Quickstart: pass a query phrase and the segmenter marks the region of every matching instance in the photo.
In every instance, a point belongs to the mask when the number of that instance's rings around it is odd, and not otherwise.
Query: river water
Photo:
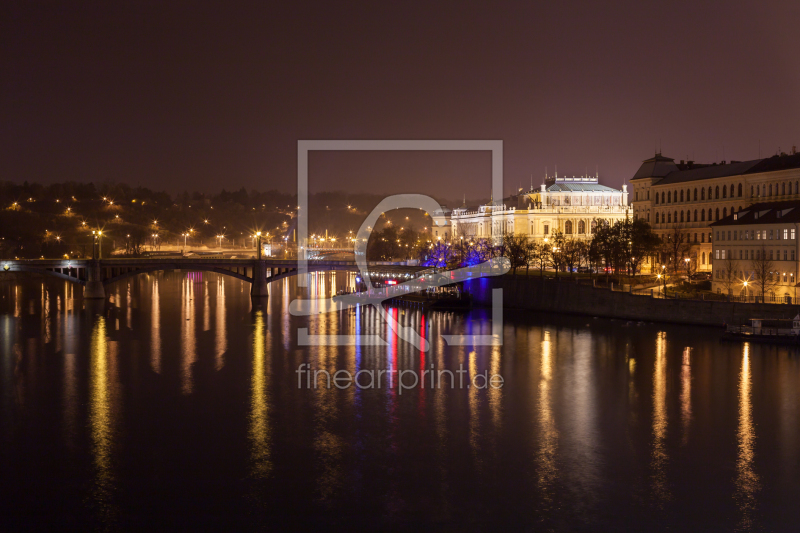
[[[800,522],[800,355],[790,348],[720,342],[720,330],[504,311],[503,346],[447,346],[441,334],[490,334],[490,312],[422,312],[415,307],[388,310],[431,342],[425,353],[395,336],[372,307],[341,311],[310,318],[290,316],[288,306],[298,294],[314,298],[352,287],[353,275],[332,273],[309,275],[309,288],[297,289],[295,277],[273,284],[268,301],[252,303],[247,283],[215,274],[170,272],[140,276],[109,287],[106,302],[84,302],[77,286],[54,281],[0,282],[0,530],[300,530],[331,528],[418,530],[670,531],[796,531]],[[401,389],[392,370],[460,370],[468,383],[479,374],[502,376],[502,386],[459,386],[458,381]],[[324,376],[315,389],[296,371],[304,362],[315,371],[390,370],[373,387],[326,388]],[[381,335],[385,346],[298,346],[298,327],[312,334]]]

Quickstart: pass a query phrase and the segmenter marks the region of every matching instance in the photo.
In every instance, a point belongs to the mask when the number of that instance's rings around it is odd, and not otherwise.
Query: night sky
[[[0,180],[126,182],[170,191],[248,188],[294,190],[296,186],[296,143],[298,139],[503,139],[506,191],[541,182],[546,166],[568,176],[599,168],[603,183],[619,187],[660,144],[664,155],[703,162],[752,158],[767,156],[800,144],[800,2],[698,2],[621,3],[547,2],[437,3],[377,2],[370,5],[281,2],[75,2],[55,3],[12,1],[0,7]],[[375,192],[420,192],[452,198],[488,196],[490,172],[488,153],[394,154],[318,153],[310,161],[312,189]]]

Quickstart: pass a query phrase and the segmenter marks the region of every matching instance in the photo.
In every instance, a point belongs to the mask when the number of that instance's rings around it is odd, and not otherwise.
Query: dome
[[[646,160],[641,165],[632,179],[646,178],[651,177],[663,177],[672,172],[679,170],[677,166],[674,162],[674,159],[662,156],[660,153],[656,153],[654,157]]]

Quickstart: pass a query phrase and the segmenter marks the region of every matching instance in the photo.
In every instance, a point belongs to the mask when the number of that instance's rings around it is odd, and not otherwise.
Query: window
[[[658,205],[659,203],[659,195],[660,194],[656,193],[655,198],[655,204]]]
[[[709,208],[708,213],[708,220],[709,222],[712,221],[712,209]]]
[[[682,189],[680,192],[680,201],[683,202],[684,200],[684,192]]]
[[[769,196],[772,196],[773,194],[773,185],[771,184],[769,184]]]
[[[720,197],[720,190],[718,185],[715,189],[715,199],[719,199]]]
[[[676,210],[674,213],[674,220],[676,224],[678,221],[678,213]]]
[[[681,211],[680,214],[680,222],[684,222],[684,211]]]
[[[721,251],[721,258],[723,261],[726,257],[726,251],[727,250],[723,249]]]
[[[753,197],[754,195],[754,189],[752,185],[751,186],[750,196]]]
[[[573,232],[573,226],[572,221],[566,221],[565,224],[565,234],[572,234]]]
[[[672,196],[672,192],[670,190],[667,195],[667,202],[670,203],[671,203]]]
[[[756,232],[756,240],[760,240],[761,239],[761,235],[760,231],[756,231],[755,234]]]
[[[727,215],[727,208],[723,208],[723,213],[722,217],[725,218]]]
[[[659,215],[658,211],[655,215],[655,223],[658,224],[659,222]]]
[[[544,224],[543,229],[543,234],[548,235],[549,233],[549,224]]]
[[[668,220],[668,223],[671,223],[672,217],[671,219],[671,215],[669,212],[667,216]]]
[[[737,231],[734,230],[733,233],[733,240],[736,241],[737,239]]]
[[[698,234],[696,233],[694,233],[694,242],[697,243],[698,241]]]
[[[702,252],[701,259],[702,260],[701,264],[705,265],[706,263],[706,256],[705,252]]]
[[[719,216],[719,210],[718,207],[715,211],[715,221],[718,221],[720,217]]]
[[[769,240],[773,240],[773,231],[771,228],[769,231]]]
[[[700,215],[701,213],[701,221],[705,221],[705,210],[701,210]]]
[[[720,250],[718,249],[716,250],[715,251],[715,259],[720,259]]]
[[[708,200],[711,200],[712,198],[712,188],[710,185],[708,188]]]
[[[705,188],[701,189],[701,200],[705,200],[705,189],[703,189]]]
[[[734,196],[734,184],[731,184],[730,187],[730,197],[733,198]]]
[[[578,222],[578,233],[581,234],[585,234],[585,222],[582,220]]]
[[[788,239],[788,229],[784,229],[783,232],[783,239]]]
[[[742,197],[743,192],[743,188],[741,183],[739,184],[738,185],[738,197]]]
[[[698,199],[698,191],[696,187],[694,190],[694,201],[697,201]]]
[[[784,182],[782,185],[782,193],[780,194],[785,195],[786,193],[786,185]]]
[[[730,229],[727,233],[727,240],[731,240],[731,232]]]
[[[774,259],[773,254],[774,250],[771,249],[769,252],[769,260],[773,260]]]
[[[649,200],[650,200],[650,192],[649,188],[646,192],[646,199]]]
[[[790,239],[793,240],[795,239],[795,230],[793,227],[790,231]]]
[[[795,261],[795,251],[793,248],[791,251],[791,260],[794,261]]]
[[[783,260],[788,260],[788,250],[784,249]]]
[[[746,249],[745,252],[745,260],[749,259],[749,250]]]
[[[743,252],[741,248],[739,251],[739,258],[741,261],[743,254]]]
[[[727,198],[727,188],[728,187],[724,186],[722,188],[722,198]]]
[[[701,243],[704,243],[705,241],[705,233],[701,234]]]

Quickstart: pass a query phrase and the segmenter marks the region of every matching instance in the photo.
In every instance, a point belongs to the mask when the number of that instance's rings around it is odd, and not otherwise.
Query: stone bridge
[[[298,260],[256,259],[205,259],[201,257],[182,258],[125,258],[72,260],[64,259],[14,260],[0,261],[4,272],[31,272],[84,285],[84,298],[105,298],[104,286],[129,277],[148,272],[178,270],[213,272],[233,277],[251,283],[251,297],[268,297],[268,284],[298,274]],[[356,263],[351,261],[308,260],[307,265],[308,272],[333,271],[359,271]],[[382,271],[401,274],[420,272],[424,268],[382,262],[378,263],[368,262],[370,271]]]

